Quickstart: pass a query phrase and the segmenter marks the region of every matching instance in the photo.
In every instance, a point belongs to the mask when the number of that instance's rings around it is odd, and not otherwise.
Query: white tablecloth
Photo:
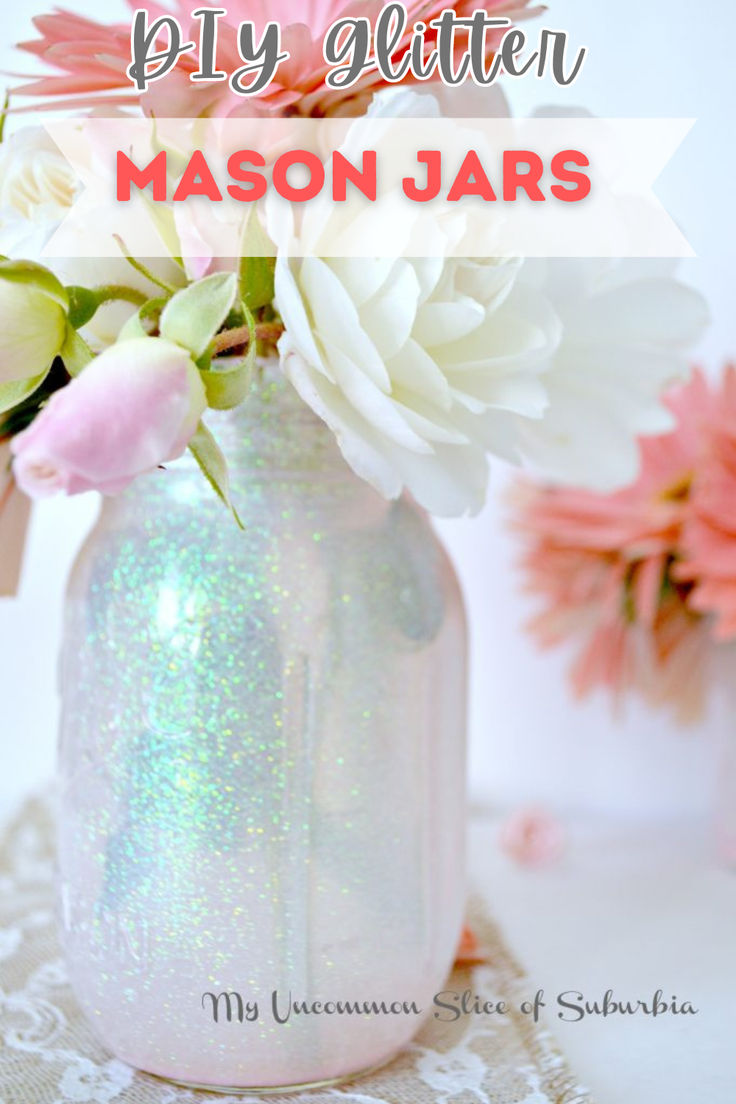
[[[558,993],[575,990],[600,1001],[608,988],[623,1000],[649,999],[661,987],[666,999],[690,1000],[700,1010],[696,1016],[588,1016],[576,1023],[550,1019],[560,1046],[598,1104],[733,1104],[736,1099],[736,873],[721,868],[713,857],[707,827],[697,822],[637,824],[591,818],[571,824],[568,851],[557,865],[542,871],[524,871],[503,856],[497,845],[497,824],[492,820],[476,820],[471,827],[471,867],[475,881],[534,985],[544,988],[551,1004]]]

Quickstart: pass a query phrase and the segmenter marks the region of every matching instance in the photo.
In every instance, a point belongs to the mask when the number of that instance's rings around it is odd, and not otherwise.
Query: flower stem
[[[251,330],[250,326],[245,325],[225,331],[215,336],[213,344],[215,354],[240,346],[247,346],[250,342]],[[257,341],[276,341],[284,331],[282,323],[259,323],[255,328],[255,336]]]
[[[113,238],[117,243],[124,257],[133,268],[151,282],[169,294],[173,294],[176,289],[171,285],[157,276],[142,262],[132,256],[129,252],[122,238],[117,234],[113,234]]]
[[[137,306],[141,306],[147,302],[148,298],[145,294],[137,289],[124,285],[116,285],[105,285],[95,289],[95,294],[98,296],[100,305],[106,302],[115,301],[125,301]]]
[[[15,482],[12,473],[6,484],[0,497],[0,514],[4,510],[9,501],[15,487]]]
[[[9,91],[6,91],[1,114],[0,115],[0,143],[2,143],[4,139],[4,133],[10,101],[10,95]]]
[[[285,330],[284,325],[280,322],[269,322],[256,325],[255,331],[256,333],[256,339],[260,341],[275,342],[281,337]]]
[[[215,354],[240,346],[248,345],[250,341],[251,327],[244,325],[220,333],[213,339],[213,347]]]

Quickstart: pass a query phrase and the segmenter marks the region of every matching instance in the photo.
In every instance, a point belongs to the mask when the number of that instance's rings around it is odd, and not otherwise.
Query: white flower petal
[[[431,348],[455,343],[473,333],[486,320],[486,310],[481,304],[472,299],[462,296],[451,302],[427,302],[418,310],[413,336],[418,343],[426,348]]]
[[[432,451],[429,445],[416,433],[410,428],[406,420],[402,415],[392,397],[386,395],[340,350],[327,345],[327,349],[334,375],[334,381],[348,401],[366,421],[403,447],[419,453]]]
[[[444,417],[441,411],[426,409],[422,413],[419,409],[421,405],[414,400],[413,406],[409,407],[396,399],[395,405],[410,426],[426,441],[430,441],[434,443],[457,444],[464,445],[470,443],[470,438]]]
[[[660,399],[665,388],[688,373],[687,351],[701,333],[707,317],[704,301],[693,291],[669,278],[661,262],[632,262],[569,260],[532,263],[531,274],[537,292],[546,290],[564,324],[563,336],[542,377],[551,401],[542,421],[517,420],[522,451],[549,479],[609,492],[626,485],[636,476],[639,462],[637,436],[664,432],[672,427],[672,416]],[[528,270],[521,279],[529,281]]]
[[[482,404],[484,408],[500,409],[514,412],[528,418],[542,418],[549,405],[548,394],[543,380],[530,373],[508,371],[496,373],[489,371],[484,373],[477,370],[469,372],[458,371],[453,373],[453,383],[457,394],[461,394]]]
[[[401,263],[382,286],[379,292],[366,302],[360,309],[360,323],[370,333],[382,358],[386,360],[397,355],[409,339],[415,327],[420,288],[415,270],[409,264]]]
[[[449,409],[452,404],[452,394],[446,377],[440,370],[431,356],[412,338],[403,346],[399,355],[387,361],[387,368],[395,388],[411,392],[444,409]]]
[[[352,360],[387,394],[390,390],[390,380],[375,344],[361,325],[358,313],[345,288],[327,263],[318,258],[308,257],[303,260],[300,273],[300,284],[309,303],[316,337],[334,348],[349,350]]]
[[[639,454],[635,438],[628,426],[610,417],[602,405],[591,404],[588,398],[569,396],[564,404],[552,405],[542,422],[519,420],[520,447],[525,457],[548,478],[574,486],[585,487],[605,494],[628,484],[636,477],[639,465]]]
[[[275,303],[282,317],[288,320],[288,330],[290,342],[298,347],[303,355],[311,365],[318,368],[329,375],[315,341],[305,301],[300,290],[296,276],[287,259],[278,258],[275,270]]]
[[[438,445],[432,456],[422,457],[389,448],[389,457],[399,473],[404,484],[419,504],[430,512],[439,516],[452,517],[478,513],[485,502],[488,478],[488,463],[483,449],[471,446],[465,447]]]
[[[338,389],[322,376],[312,371],[299,354],[289,352],[282,360],[283,370],[302,398],[325,422],[335,433],[338,445],[346,461],[357,474],[368,482],[387,499],[397,498],[403,489],[400,475],[385,453],[380,435],[374,433],[357,415]]]
[[[367,258],[357,265],[352,258],[332,258],[329,265],[345,288],[355,306],[359,308],[376,294],[385,284],[397,262],[394,258]]]
[[[572,334],[575,340],[600,341],[604,334],[623,342],[644,345],[658,345],[674,348],[690,345],[698,339],[708,321],[708,313],[702,298],[697,292],[674,280],[650,279],[619,286],[588,301],[585,310],[579,313]]]

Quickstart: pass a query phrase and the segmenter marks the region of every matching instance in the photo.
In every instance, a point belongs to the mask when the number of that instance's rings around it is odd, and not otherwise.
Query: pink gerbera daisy
[[[689,602],[691,608],[711,617],[715,620],[713,632],[716,639],[726,641],[736,638],[736,367],[730,366],[726,371],[717,401],[713,406],[707,439],[704,444],[702,461],[693,483],[689,509],[682,536],[684,562],[676,566],[677,579],[693,584]]]
[[[696,716],[702,706],[709,626],[699,612],[707,606],[705,583],[695,580],[696,570],[706,566],[705,554],[684,571],[681,563],[684,535],[692,526],[692,499],[722,397],[697,371],[689,383],[671,392],[667,403],[678,424],[669,434],[641,439],[641,475],[631,487],[607,496],[577,489],[539,487],[525,481],[517,491],[515,527],[527,546],[522,561],[527,590],[542,599],[543,607],[530,626],[543,646],[569,639],[580,641],[580,650],[572,671],[572,684],[581,697],[597,686],[606,686],[617,696],[632,688],[653,704],[670,703],[683,721]],[[732,536],[736,553],[736,524]]]
[[[46,62],[55,72],[26,82],[15,89],[15,94],[44,98],[46,107],[80,108],[121,107],[140,104],[146,114],[174,117],[216,116],[287,113],[308,116],[363,113],[368,98],[384,84],[378,72],[367,72],[360,82],[343,94],[324,85],[327,68],[322,55],[322,41],[331,23],[346,15],[375,17],[384,5],[382,0],[302,0],[298,6],[291,0],[230,0],[227,17],[218,23],[218,66],[229,74],[243,65],[237,49],[237,28],[243,20],[252,20],[259,33],[269,21],[278,21],[282,28],[282,45],[292,55],[279,69],[276,80],[258,97],[244,99],[231,90],[228,83],[192,83],[188,78],[199,66],[197,50],[181,55],[173,71],[138,96],[126,73],[131,59],[129,26],[125,24],[102,24],[59,8],[32,20],[41,38],[21,43],[20,48]],[[517,20],[536,13],[540,7],[530,8],[531,0],[463,0],[453,4],[438,0],[406,0],[409,19],[405,40],[398,45],[397,54],[407,49],[410,30],[418,19],[428,23],[449,7],[464,16],[481,7],[492,15]],[[191,19],[192,4],[187,0],[173,0],[168,7],[145,0],[128,0],[132,9],[145,9],[151,19],[164,15],[175,15],[191,41],[198,42],[198,22]],[[427,35],[427,52],[432,49],[432,37]]]

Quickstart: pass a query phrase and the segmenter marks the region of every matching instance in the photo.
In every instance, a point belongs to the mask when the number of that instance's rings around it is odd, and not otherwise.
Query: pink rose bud
[[[502,826],[500,834],[500,844],[503,851],[519,864],[527,866],[544,866],[557,860],[564,849],[565,839],[564,829],[558,820],[544,810],[536,808],[526,808],[518,811],[508,818]]]
[[[31,497],[47,497],[59,492],[75,494],[91,490],[113,495],[125,489],[136,477],[182,455],[207,405],[202,378],[188,351],[162,338],[144,337],[118,343],[105,350],[65,387],[54,394],[31,425],[10,443],[15,457],[13,468],[18,486]]]

